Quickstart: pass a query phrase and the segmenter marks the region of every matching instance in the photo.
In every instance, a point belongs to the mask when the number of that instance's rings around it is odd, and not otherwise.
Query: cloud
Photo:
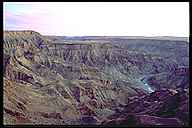
[[[32,7],[28,8],[30,10],[26,10],[26,8],[18,8],[18,4],[16,9],[16,7],[13,8],[17,11],[12,10],[14,9],[12,8],[11,10],[7,9],[4,10],[4,29],[17,29],[21,30],[23,29],[38,30],[36,31],[44,29],[44,26],[49,26],[49,24],[47,24],[49,20],[48,21],[49,16],[44,10],[44,12],[39,10],[37,12],[36,8]],[[21,11],[18,11],[19,10]]]

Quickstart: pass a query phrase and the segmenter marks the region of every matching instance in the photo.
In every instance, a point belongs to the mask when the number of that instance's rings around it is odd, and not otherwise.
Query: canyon
[[[189,42],[185,40],[173,39],[167,38],[163,39],[141,38],[112,37],[108,36],[104,37],[93,37],[95,36],[80,37],[46,36],[34,31],[26,30],[28,31],[4,31],[3,48],[3,100],[4,124],[24,124],[35,125],[39,124],[48,125],[115,125],[138,126],[152,126],[156,125],[167,126],[189,126]]]

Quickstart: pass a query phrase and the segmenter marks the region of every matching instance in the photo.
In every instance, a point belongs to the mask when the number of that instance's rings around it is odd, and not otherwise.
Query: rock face
[[[78,38],[56,37],[46,37],[34,31],[6,31],[4,34],[4,59],[3,63],[4,97],[4,124],[44,124],[67,125],[73,124],[82,125],[92,124],[97,125],[109,125],[113,124],[133,126],[163,125],[172,126],[187,126],[189,122],[189,109],[188,111],[189,99],[188,93],[189,84],[188,43],[184,41],[168,40],[140,39],[129,39],[118,37],[99,37],[95,38],[87,37]]]

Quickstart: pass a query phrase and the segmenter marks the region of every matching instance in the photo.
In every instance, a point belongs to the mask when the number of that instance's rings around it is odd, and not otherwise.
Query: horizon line
[[[38,33],[44,36],[53,36],[68,37],[149,37],[147,38],[154,37],[169,37],[184,38],[189,38],[189,36],[177,36],[167,35],[165,36],[166,35],[161,36],[163,35],[154,36],[142,35],[143,36],[139,35],[129,35],[131,36],[127,35],[121,35],[123,36],[119,35],[63,35],[49,34],[43,34],[40,32],[33,30],[2,30],[5,32],[18,32],[27,31],[25,32],[29,31]]]

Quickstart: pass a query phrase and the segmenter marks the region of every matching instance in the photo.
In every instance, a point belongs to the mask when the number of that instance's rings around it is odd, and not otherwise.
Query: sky
[[[3,24],[4,30],[33,30],[45,35],[70,36],[150,36],[168,36],[189,37],[189,2],[124,2],[60,2],[21,2],[3,2]]]

